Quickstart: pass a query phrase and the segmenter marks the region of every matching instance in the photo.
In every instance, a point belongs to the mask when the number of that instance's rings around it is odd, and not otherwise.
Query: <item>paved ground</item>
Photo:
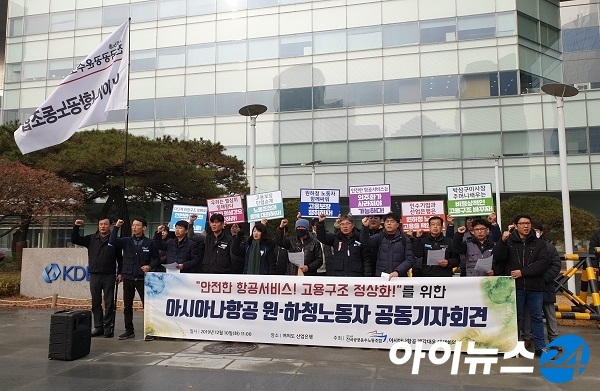
[[[202,348],[214,342],[158,339],[150,342],[143,341],[142,334],[131,340],[93,338],[90,355],[78,360],[68,361],[47,360],[50,317],[53,311],[48,309],[9,309],[0,309],[0,390],[59,390],[63,391],[124,390],[311,390],[341,390],[345,391],[364,390],[442,391],[543,390],[591,390],[597,388],[600,380],[600,347],[599,330],[591,328],[561,327],[561,334],[575,334],[584,338],[589,345],[592,357],[584,373],[571,382],[560,384],[550,383],[540,375],[538,360],[516,358],[506,361],[499,357],[499,365],[493,366],[491,375],[482,375],[479,368],[476,375],[468,375],[469,365],[464,363],[466,355],[462,355],[458,375],[450,376],[450,363],[435,366],[426,359],[422,360],[419,375],[411,375],[412,361],[401,366],[392,365],[388,357],[388,351],[367,349],[272,345],[262,344],[256,349],[243,354],[226,355],[205,353]],[[535,364],[534,374],[499,374],[499,366],[524,366]],[[136,311],[134,322],[141,331],[143,321],[143,313]],[[123,331],[121,314],[118,315],[117,335]]]

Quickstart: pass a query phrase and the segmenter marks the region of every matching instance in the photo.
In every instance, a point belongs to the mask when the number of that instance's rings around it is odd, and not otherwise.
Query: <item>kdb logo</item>
[[[56,263],[54,263],[50,265],[45,267],[44,271],[42,274],[43,279],[46,283],[50,283],[58,278],[61,273],[60,268]]]
[[[582,374],[588,364],[590,356],[590,352],[587,343],[580,337],[573,335],[565,335],[554,340],[546,346],[548,350],[541,355],[540,360],[540,370],[542,375],[549,381],[555,383],[565,383],[571,381],[577,376]],[[560,352],[552,347],[562,347],[563,351]]]
[[[63,281],[67,281],[67,280],[75,282],[84,280],[89,281],[89,268],[81,266],[64,266],[61,268],[57,263],[53,263],[50,265],[45,267],[42,276],[43,280],[47,283],[51,283],[54,281],[58,280],[61,275]]]

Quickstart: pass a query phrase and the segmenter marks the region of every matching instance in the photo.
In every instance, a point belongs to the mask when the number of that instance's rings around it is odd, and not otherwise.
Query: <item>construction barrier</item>
[[[568,319],[591,320],[600,321],[600,295],[598,291],[598,282],[595,270],[592,265],[592,261],[590,257],[579,259],[578,254],[564,254],[566,260],[578,261],[573,267],[556,277],[555,281],[557,285],[556,292],[560,292],[574,304],[573,306],[559,305],[555,306],[557,319]],[[576,274],[581,268],[581,276],[580,295],[578,296],[572,292],[567,287],[568,280]],[[592,305],[587,303],[588,288],[590,290],[592,299]]]

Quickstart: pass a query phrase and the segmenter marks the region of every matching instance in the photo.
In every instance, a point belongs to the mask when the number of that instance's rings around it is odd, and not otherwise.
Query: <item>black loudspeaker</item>
[[[65,310],[54,313],[51,317],[48,358],[53,359],[70,361],[86,356],[90,353],[91,335],[91,326],[92,316],[91,311],[85,310]]]

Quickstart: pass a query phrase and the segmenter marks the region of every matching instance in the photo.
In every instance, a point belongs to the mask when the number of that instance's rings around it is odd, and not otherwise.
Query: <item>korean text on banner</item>
[[[125,22],[80,63],[71,72],[52,93],[48,98],[14,133],[15,141],[21,152],[25,154],[59,144],[70,138],[78,129],[106,121],[108,111],[127,109],[128,70],[129,56],[128,28],[129,22]]]

